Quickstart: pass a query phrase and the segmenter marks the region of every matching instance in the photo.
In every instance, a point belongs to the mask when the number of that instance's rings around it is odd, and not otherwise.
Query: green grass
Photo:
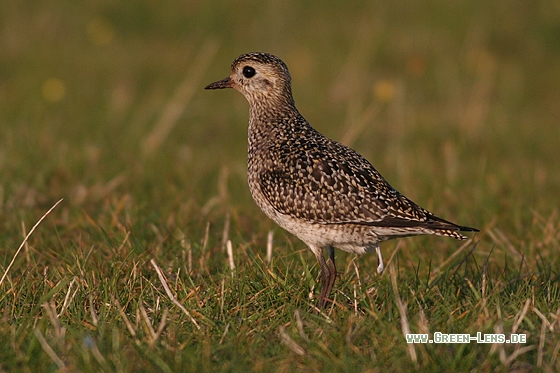
[[[512,2],[506,1],[349,2],[215,2],[192,2],[1,2],[0,12],[0,276],[7,274],[0,286],[0,372],[51,372],[346,371],[350,372],[405,371],[560,371],[560,215],[560,170],[558,140],[560,136],[560,9],[555,1]],[[258,50],[278,54],[290,66],[298,108],[318,130],[359,150],[401,192],[444,218],[482,229],[468,244],[445,238],[419,237],[384,243],[381,247],[390,266],[382,276],[376,274],[376,255],[358,257],[337,251],[338,278],[333,295],[336,303],[322,314],[314,312],[319,280],[317,262],[305,245],[270,222],[252,202],[245,180],[247,102],[234,91],[206,92],[203,85],[227,76],[230,62],[241,53]],[[521,333],[527,336],[526,344],[407,344],[403,334],[406,326],[414,333]],[[42,222],[15,256],[31,227],[62,197],[63,201]],[[268,231],[274,234],[272,262],[265,261]],[[236,269],[232,272],[224,244],[230,240]],[[167,293],[155,267],[161,270],[175,302]]]

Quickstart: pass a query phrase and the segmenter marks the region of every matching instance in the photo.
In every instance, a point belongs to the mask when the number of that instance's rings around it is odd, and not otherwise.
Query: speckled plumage
[[[248,182],[253,198],[259,207],[275,222],[305,242],[316,255],[322,269],[322,288],[319,306],[325,307],[337,274],[334,262],[334,248],[361,254],[373,250],[377,251],[379,262],[378,273],[384,269],[378,242],[393,238],[422,234],[432,234],[462,239],[467,238],[458,231],[478,231],[473,228],[460,226],[437,217],[408,199],[390,186],[368,161],[352,149],[322,135],[314,129],[296,109],[291,90],[291,79],[287,66],[277,57],[264,53],[249,53],[238,57],[232,64],[230,77],[208,85],[205,89],[234,88],[244,94],[250,104],[248,160]],[[328,250],[328,262],[324,260],[322,249]]]

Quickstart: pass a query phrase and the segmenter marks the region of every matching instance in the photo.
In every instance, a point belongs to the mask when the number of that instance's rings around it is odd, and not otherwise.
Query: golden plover
[[[290,74],[285,63],[275,56],[264,53],[250,53],[239,56],[231,65],[231,76],[210,84],[205,89],[233,88],[244,94],[250,105],[250,113],[248,133],[248,183],[253,199],[265,214],[279,225],[305,242],[318,259],[321,269],[321,291],[319,301],[320,309],[326,306],[337,275],[335,265],[334,248],[360,254],[375,250],[379,261],[377,272],[382,273],[384,266],[379,244],[383,240],[414,235],[429,234],[466,239],[459,231],[479,231],[474,228],[457,225],[436,216],[416,204],[391,187],[371,164],[354,150],[322,135],[312,127],[296,108],[292,95]],[[328,252],[327,261],[323,255],[323,248]]]

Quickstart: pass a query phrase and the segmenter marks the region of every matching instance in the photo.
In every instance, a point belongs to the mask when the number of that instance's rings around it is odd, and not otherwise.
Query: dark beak
[[[227,78],[217,81],[206,86],[205,89],[210,90],[216,89],[220,89],[231,88],[232,86],[232,82],[229,76]]]

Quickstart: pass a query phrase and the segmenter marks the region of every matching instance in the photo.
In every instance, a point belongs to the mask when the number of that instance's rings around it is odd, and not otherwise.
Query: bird
[[[329,298],[337,276],[335,261],[335,248],[348,252],[360,254],[375,251],[378,258],[377,272],[382,273],[384,265],[379,242],[395,238],[418,235],[431,235],[446,236],[461,240],[468,239],[459,232],[479,232],[476,228],[458,225],[437,216],[416,204],[393,188],[369,162],[355,150],[323,135],[313,128],[297,109],[292,95],[291,76],[287,66],[280,58],[268,53],[254,52],[241,55],[232,62],[230,76],[205,86],[207,90],[232,88],[242,93],[249,103],[248,146],[248,185],[254,201],[270,219],[305,243],[317,258],[321,272],[321,288],[318,304],[318,309],[324,309],[334,301]],[[324,250],[328,256],[325,261]]]

